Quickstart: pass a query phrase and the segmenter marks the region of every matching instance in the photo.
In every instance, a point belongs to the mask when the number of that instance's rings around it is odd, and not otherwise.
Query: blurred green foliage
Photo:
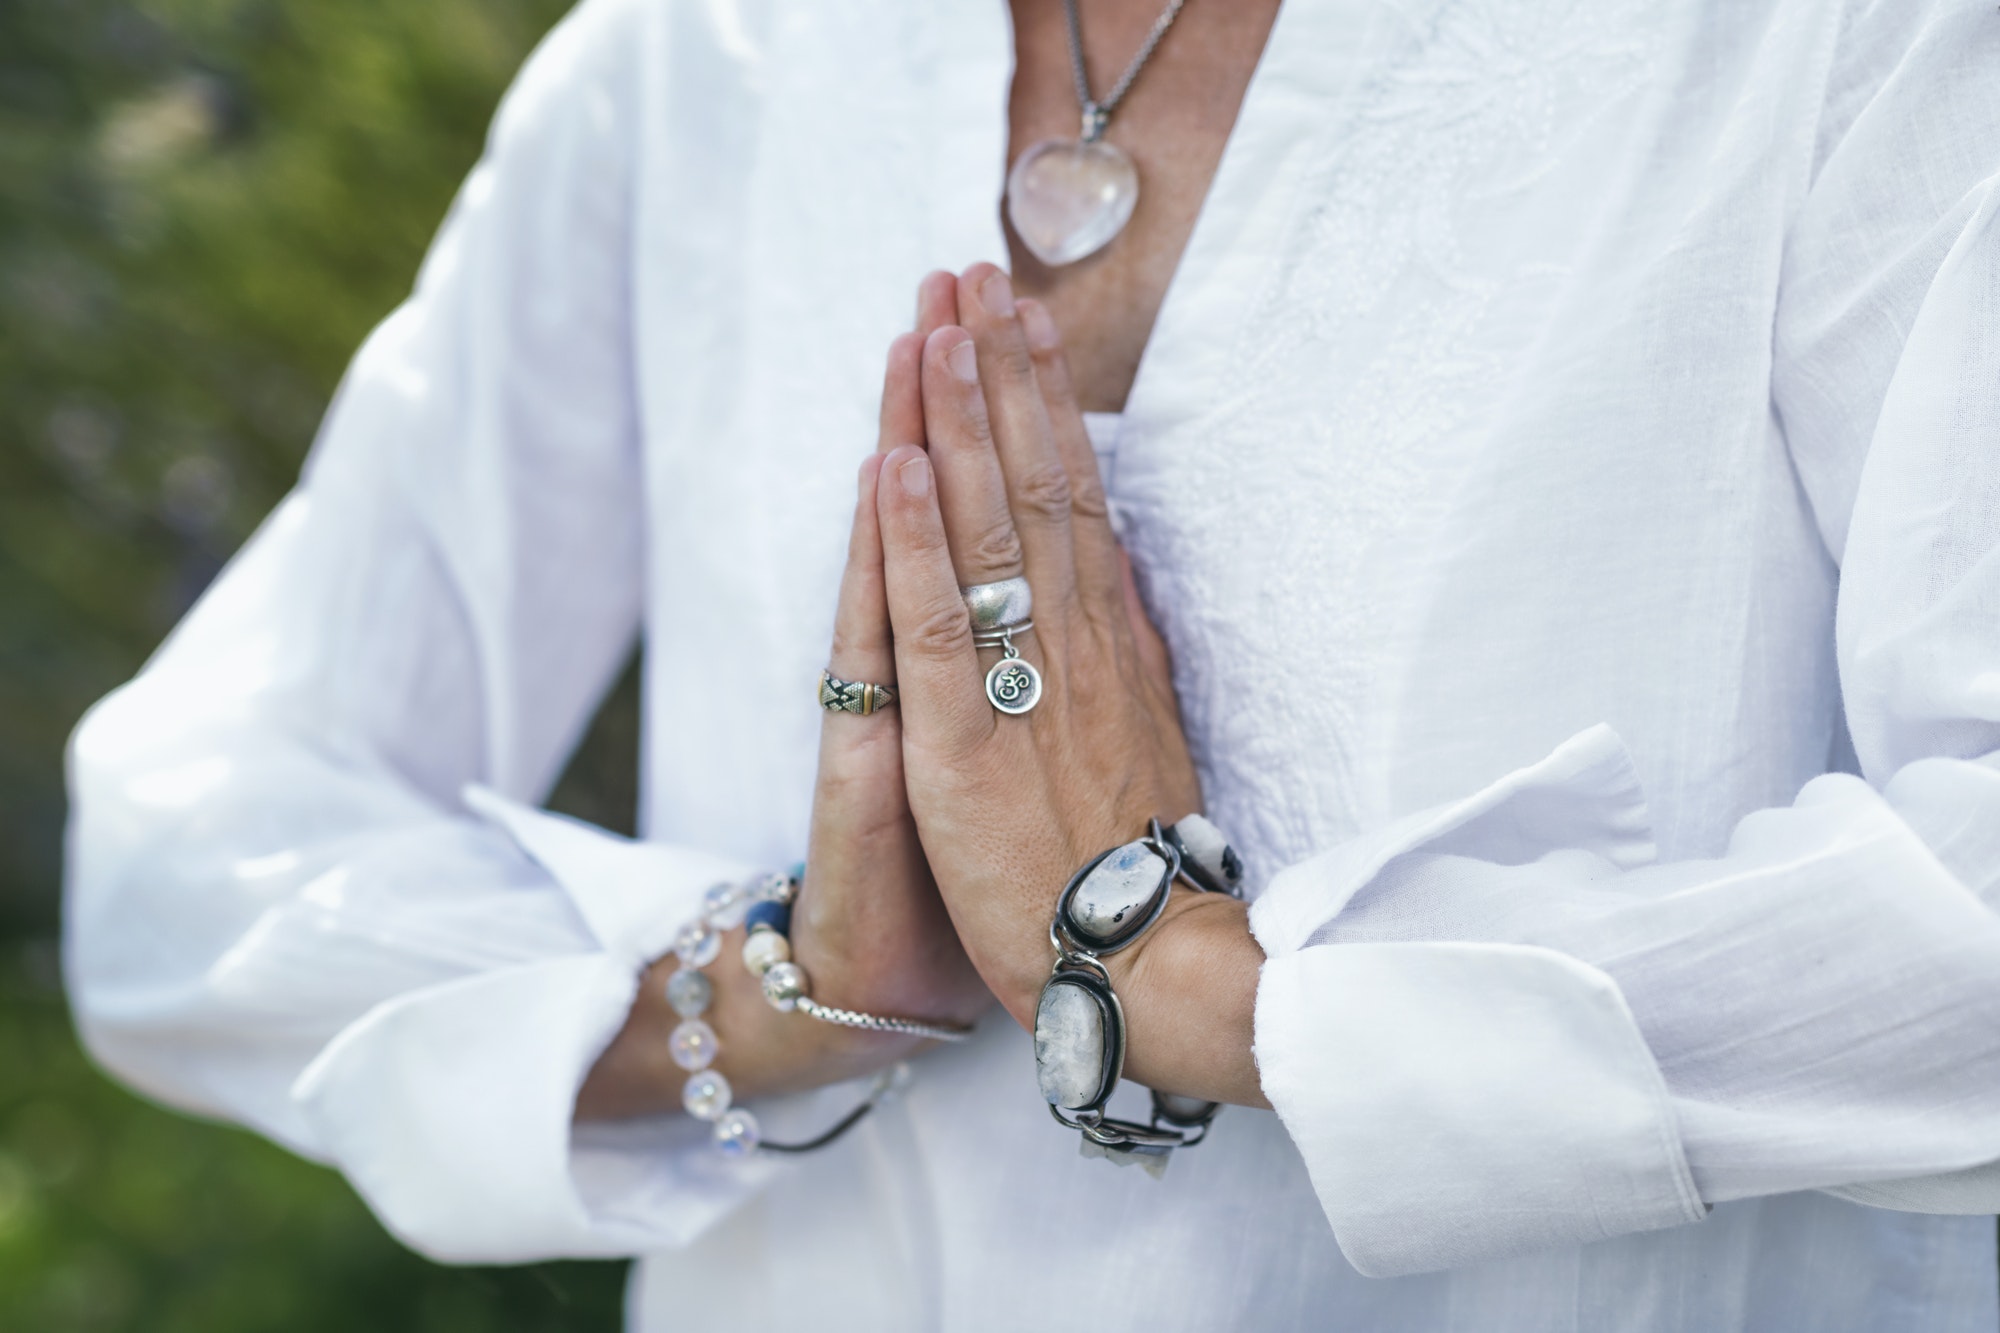
[[[623,1266],[576,1264],[460,1271],[427,1264],[388,1238],[338,1177],[245,1134],[160,1111],[104,1080],[76,1049],[53,965],[62,819],[61,744],[84,707],[129,675],[293,478],[346,358],[405,291],[513,69],[570,0],[0,0],[0,1329],[136,1331],[606,1329],[616,1327]],[[628,684],[607,709],[559,794],[562,804],[610,824],[630,823],[635,709]]]

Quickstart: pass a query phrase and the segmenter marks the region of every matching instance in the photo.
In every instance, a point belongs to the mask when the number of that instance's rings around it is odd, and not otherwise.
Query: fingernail
[[[965,383],[969,384],[977,382],[977,371],[975,347],[972,341],[968,339],[954,347],[946,356],[947,363],[952,372]]]
[[[864,497],[869,494],[873,487],[873,475],[879,455],[871,455],[862,461],[857,476],[858,492],[860,496]]]
[[[923,319],[926,289],[938,278],[941,270],[933,270],[922,278],[918,284],[915,314],[915,321],[919,322]]]
[[[930,470],[927,458],[920,455],[908,461],[899,468],[899,480],[906,494],[912,497],[922,497],[929,494],[931,486]]]
[[[1014,299],[1010,281],[1004,271],[995,271],[980,287],[979,297],[982,304],[989,313],[1004,317],[1012,314],[1014,310]]]
[[[1030,346],[1038,350],[1046,350],[1059,345],[1059,335],[1052,318],[1045,307],[1038,302],[1023,302],[1018,306],[1024,331]]]

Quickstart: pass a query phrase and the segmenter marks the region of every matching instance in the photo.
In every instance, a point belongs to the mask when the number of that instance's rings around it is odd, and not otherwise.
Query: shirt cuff
[[[2000,1162],[1994,1162],[1964,1170],[1926,1177],[1871,1182],[1826,1189],[1826,1193],[1850,1202],[1897,1211],[1949,1215],[1982,1215],[2000,1212]]]
[[[775,1168],[762,1160],[726,1161],[709,1150],[705,1127],[682,1116],[615,1128],[574,1128],[574,1099],[589,1069],[625,1021],[642,971],[698,909],[701,892],[718,879],[744,878],[749,868],[689,849],[633,842],[475,790],[467,804],[505,829],[568,893],[602,951],[551,958],[427,987],[379,1005],[340,1034],[301,1075],[291,1093],[321,1144],[398,1238],[431,1258],[460,1262],[515,1262],[559,1256],[613,1256],[683,1245],[761,1186]]]
[[[1687,1165],[1665,1082],[1616,984],[1601,971],[1552,950],[1514,944],[1360,943],[1307,946],[1319,927],[1406,854],[1441,851],[1521,864],[1556,850],[1587,850],[1615,865],[1643,864],[1653,856],[1637,780],[1615,734],[1598,727],[1465,801],[1407,819],[1280,874],[1253,909],[1252,927],[1267,953],[1256,1008],[1256,1053],[1264,1090],[1291,1133],[1345,1256],[1364,1275],[1394,1277],[1696,1221],[1706,1215]]]

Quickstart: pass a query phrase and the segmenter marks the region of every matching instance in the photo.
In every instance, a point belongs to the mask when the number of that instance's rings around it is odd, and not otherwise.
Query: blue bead
[[[760,925],[766,926],[780,934],[788,936],[791,918],[791,909],[789,905],[771,902],[760,902],[751,907],[745,917],[745,929],[753,929]]]

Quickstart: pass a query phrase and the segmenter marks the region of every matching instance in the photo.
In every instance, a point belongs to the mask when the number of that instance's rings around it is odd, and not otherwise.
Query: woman
[[[138,680],[93,712],[77,736],[69,965],[81,1026],[96,1055],[137,1086],[338,1164],[399,1236],[448,1259],[635,1253],[634,1327],[800,1318],[834,1328],[1989,1329],[2000,1178],[2000,605],[1996,20],[1982,5],[1794,0],[1706,7],[1428,0],[1186,6],[1101,132],[1138,162],[1138,209],[1095,258],[1072,265],[1025,190],[1008,233],[994,212],[999,165],[1077,129],[1063,9],[1051,2],[744,8],[669,0],[586,0],[522,75],[410,301],[362,349],[300,486]],[[1062,1031],[1031,1043],[1060,888],[1090,857],[1201,808],[1242,853],[1251,905],[1177,890],[1140,943],[1104,962],[1128,1018],[1127,1075],[1177,1099],[1233,1102],[1160,1180],[1084,1158],[1060,1127]],[[773,1010],[731,940],[668,1000],[706,891],[806,854],[790,946],[818,1003],[977,1032],[937,1048]],[[531,810],[637,632],[646,642],[645,841],[633,845]],[[727,1074],[699,1110],[750,1104],[765,1142],[801,1144],[842,1123],[875,1072],[911,1055],[911,1085],[820,1152],[719,1155],[672,1052]],[[1105,0],[1082,13],[1085,92],[1105,93],[1160,11]],[[1035,620],[978,649],[959,590],[1023,573]],[[901,691],[894,708],[812,714],[799,700],[819,672]],[[981,688],[1007,644],[1043,681],[1032,710],[1002,714]],[[721,1052],[676,1047],[683,1009],[704,1014]]]

